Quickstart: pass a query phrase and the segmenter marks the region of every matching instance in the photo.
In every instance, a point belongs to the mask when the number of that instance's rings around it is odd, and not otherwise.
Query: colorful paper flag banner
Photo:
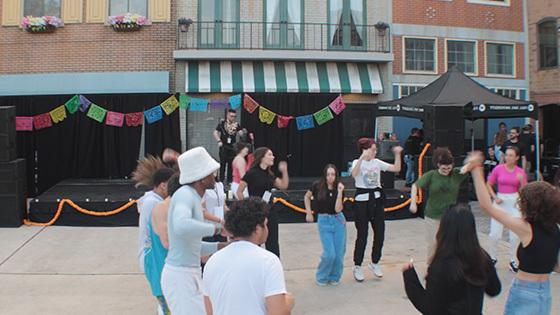
[[[346,106],[343,101],[342,96],[339,96],[329,104],[329,106],[333,111],[336,115],[338,115],[344,110]]]
[[[225,107],[229,106],[229,99],[214,99],[209,101],[210,105],[217,107]]]
[[[179,107],[179,103],[173,94],[172,96],[171,96],[163,102],[160,105],[167,115],[169,115]]]
[[[38,130],[53,126],[52,125],[52,122],[51,117],[49,113],[45,113],[34,116],[33,115],[34,127],[37,131]]]
[[[124,114],[122,113],[110,111],[107,111],[105,123],[108,125],[112,126],[121,127],[123,126],[124,118]]]
[[[66,108],[70,114],[74,114],[78,109],[80,105],[80,96],[76,95],[74,95],[71,99],[66,102],[65,105]]]
[[[296,117],[297,128],[298,130],[302,130],[314,128],[314,126],[313,115],[304,115],[306,116],[302,116]]]
[[[267,109],[262,106],[260,106],[259,109],[259,118],[261,122],[266,123],[270,125],[273,121],[276,115],[275,113]]]
[[[188,106],[190,102],[190,97],[188,95],[181,93],[179,96],[179,107],[182,109],[186,109]]]
[[[91,103],[91,104],[88,111],[87,116],[88,117],[100,123],[103,123],[107,110],[95,104]]]
[[[85,96],[81,95],[79,97],[79,101],[80,105],[79,106],[79,110],[82,112],[86,112],[91,104],[92,102],[88,100]]]
[[[149,124],[151,124],[163,118],[163,112],[161,106],[157,105],[159,106],[155,106],[152,108],[144,111],[144,116]]]
[[[208,99],[200,98],[191,98],[190,103],[190,110],[193,111],[207,112],[208,105],[209,103]]]
[[[15,123],[16,127],[16,131],[32,131],[33,129],[33,121],[34,121],[33,117],[21,116],[16,116]]]
[[[256,109],[256,108],[260,106],[254,99],[249,96],[250,95],[245,94],[243,103],[244,107],[248,112],[252,114]]]
[[[230,97],[229,98],[229,103],[232,109],[236,109],[240,107],[241,105],[241,94],[236,94],[238,95],[234,95]]]
[[[56,123],[63,121],[65,118],[66,120],[66,109],[65,105],[62,105],[49,112],[53,122]]]
[[[284,128],[288,127],[290,120],[291,120],[295,117],[291,116],[289,116],[277,115],[277,124],[278,128]]]
[[[126,125],[130,127],[134,127],[142,125],[144,117],[143,114],[143,112],[132,112],[134,113],[129,113],[125,114]]]
[[[313,114],[318,125],[322,125],[330,120],[331,120],[334,118],[332,113],[328,106]]]

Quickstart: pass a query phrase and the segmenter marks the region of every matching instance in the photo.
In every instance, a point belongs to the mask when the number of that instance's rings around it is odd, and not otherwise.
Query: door
[[[303,0],[266,0],[265,11],[265,44],[266,48],[296,49],[303,47],[302,29],[303,29]]]
[[[198,32],[200,48],[238,48],[239,44],[239,0],[199,0],[199,6],[200,10],[199,15],[199,30]]]
[[[329,23],[328,27],[329,41],[329,46],[331,49],[354,50],[364,49],[366,46],[365,40],[366,38],[365,34],[366,28],[365,29],[366,12],[364,0],[329,0]]]

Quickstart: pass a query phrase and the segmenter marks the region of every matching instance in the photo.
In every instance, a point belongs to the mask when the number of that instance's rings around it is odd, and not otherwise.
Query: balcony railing
[[[260,50],[271,49],[294,50],[337,51],[357,51],[390,53],[390,33],[388,28],[384,29],[371,25],[356,25],[352,23],[329,24],[323,23],[293,23],[281,22],[275,23],[253,22],[231,22],[214,21],[210,22],[193,22],[186,32],[178,29],[177,41],[178,49],[239,49]]]

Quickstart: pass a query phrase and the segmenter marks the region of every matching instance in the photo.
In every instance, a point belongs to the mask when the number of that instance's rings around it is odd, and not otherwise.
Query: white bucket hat
[[[181,154],[178,159],[178,163],[180,172],[180,176],[179,180],[180,184],[190,184],[206,177],[219,169],[220,164],[214,160],[206,150],[204,147],[196,147]]]

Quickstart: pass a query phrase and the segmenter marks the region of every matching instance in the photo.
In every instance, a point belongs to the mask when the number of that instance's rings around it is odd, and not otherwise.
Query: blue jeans
[[[415,177],[415,164],[414,157],[411,155],[405,155],[404,158],[407,168],[405,178],[406,184],[410,184],[414,183]]]
[[[316,274],[316,281],[323,283],[327,283],[330,281],[340,281],[343,270],[343,263],[346,247],[346,220],[342,212],[335,215],[319,214],[317,220],[320,239],[323,247],[323,251],[319,265]]]
[[[540,282],[534,282],[514,279],[511,286],[505,306],[504,315],[547,315],[551,314],[551,302],[550,281]]]

